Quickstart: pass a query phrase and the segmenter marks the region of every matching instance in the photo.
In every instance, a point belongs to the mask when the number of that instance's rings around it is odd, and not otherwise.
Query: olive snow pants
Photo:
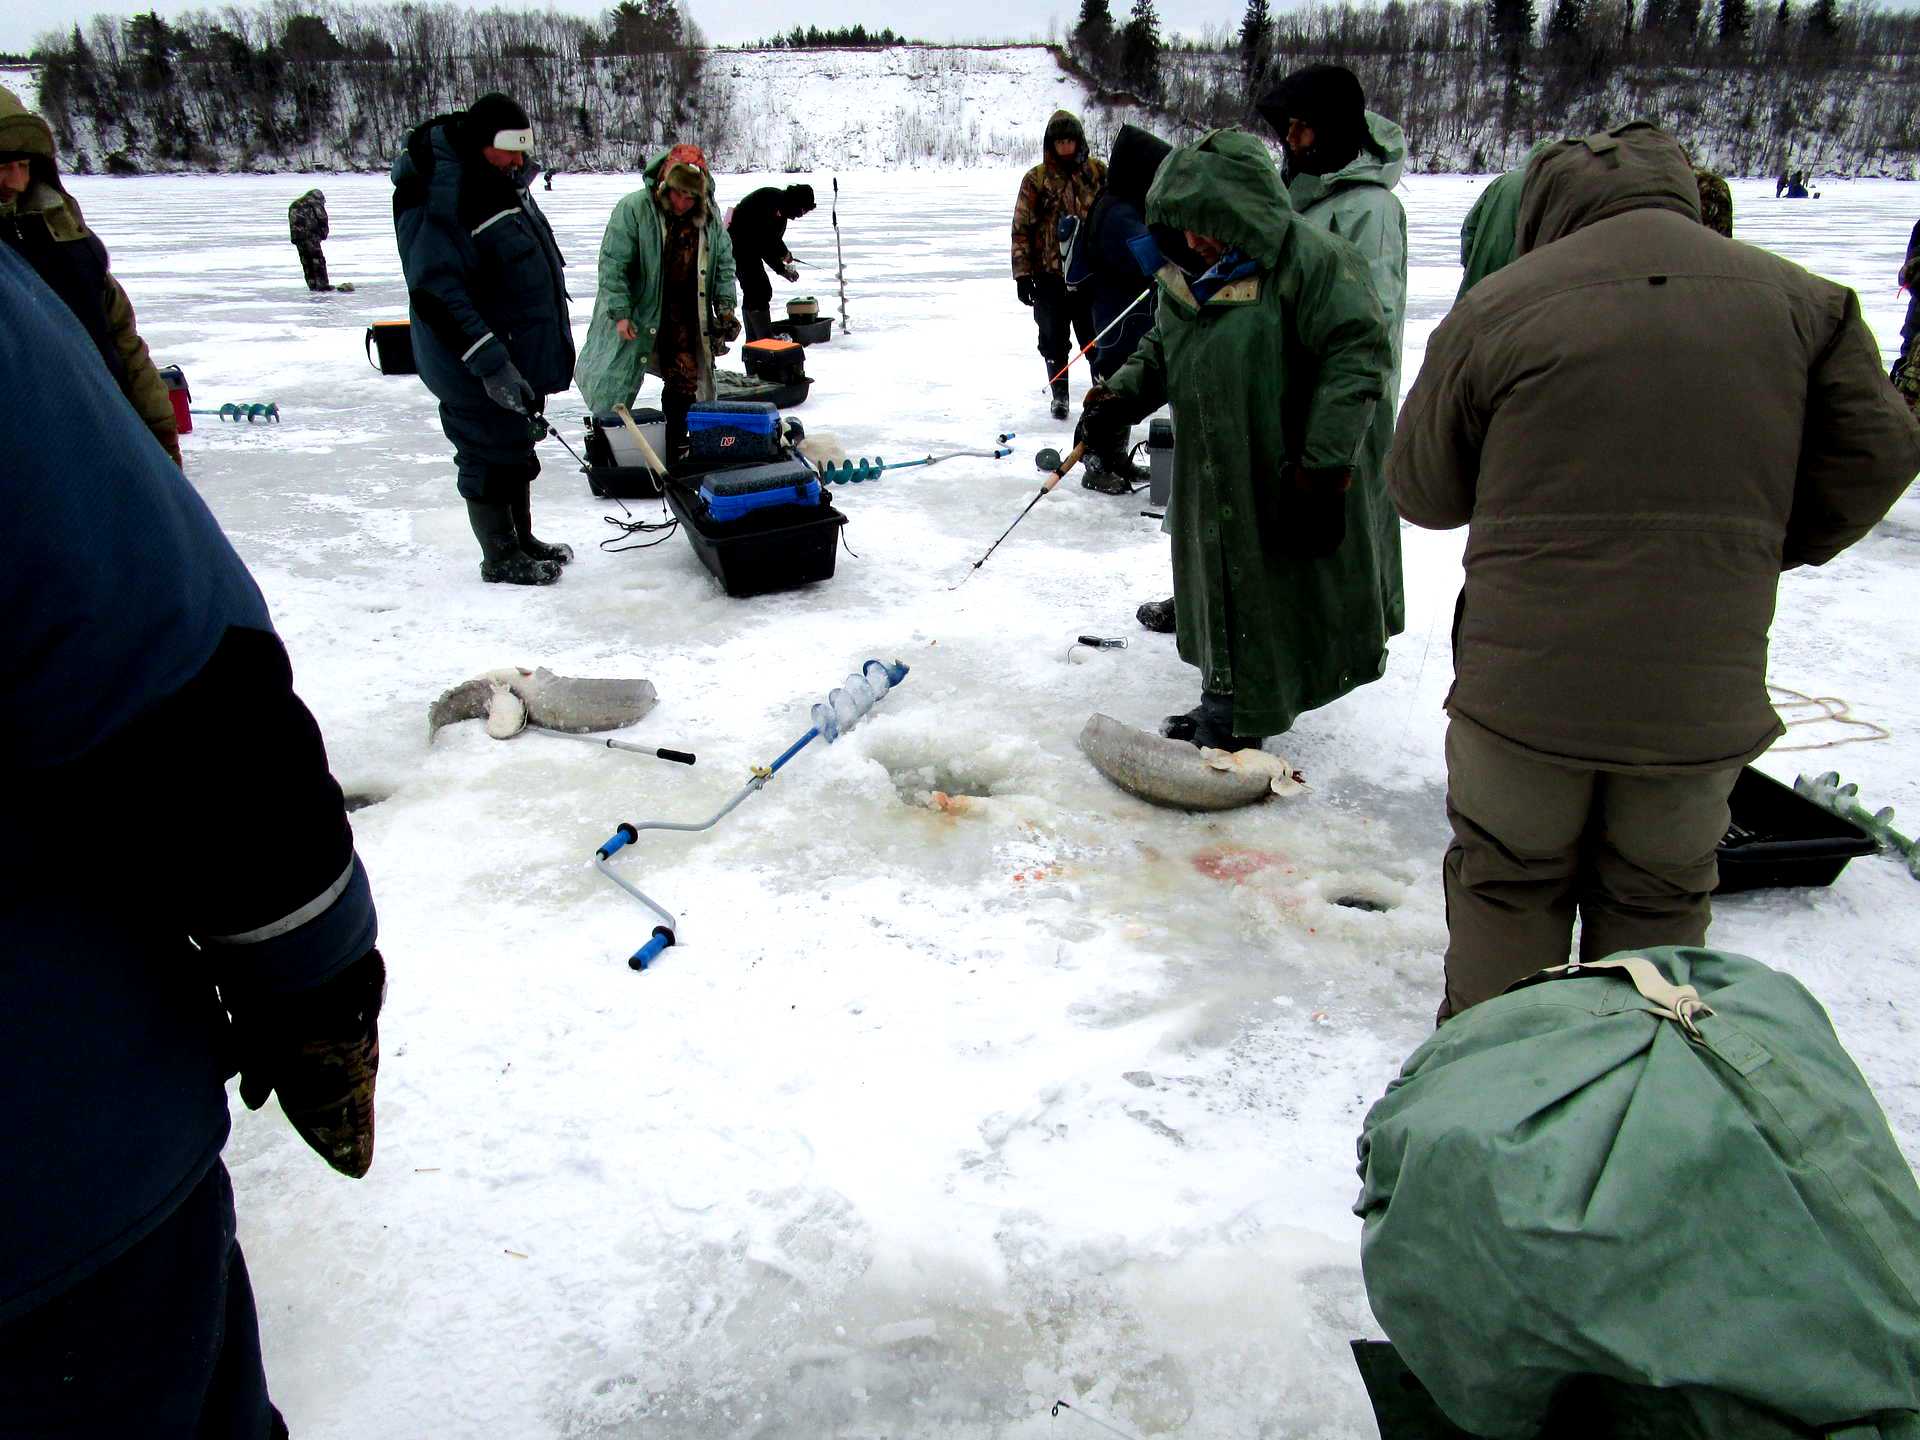
[[[1505,745],[1471,722],[1455,719],[1448,728],[1448,812],[1454,837],[1444,859],[1443,879],[1449,935],[1440,1021],[1501,992],[1525,976],[1568,959],[1576,912],[1581,922],[1580,959],[1593,961],[1620,951],[1660,945],[1700,945],[1705,939],[1717,875],[1716,850],[1729,825],[1728,796],[1741,767],[1678,773],[1603,770],[1550,763]]]

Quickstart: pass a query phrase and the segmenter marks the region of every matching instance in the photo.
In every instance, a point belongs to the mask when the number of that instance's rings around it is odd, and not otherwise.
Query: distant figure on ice
[[[1123,123],[1116,138],[1106,171],[1104,186],[1084,221],[1085,232],[1074,242],[1064,281],[1089,298],[1093,331],[1102,337],[1089,362],[1096,383],[1111,378],[1130,357],[1155,320],[1154,283],[1164,260],[1145,220],[1146,194],[1171,147],[1146,130]],[[1129,495],[1142,476],[1129,459],[1130,428],[1109,435],[1112,448],[1087,455],[1082,485],[1106,494]],[[1165,629],[1171,630],[1171,601]]]
[[[1390,491],[1406,519],[1436,530],[1468,525],[1465,587],[1454,625],[1455,682],[1447,701],[1448,810],[1454,836],[1443,866],[1449,928],[1442,1020],[1567,957],[1577,911],[1582,959],[1645,946],[1703,943],[1734,777],[1783,732],[1765,690],[1767,639],[1781,569],[1825,562],[1865,534],[1920,472],[1920,425],[1890,388],[1853,292],[1701,226],[1695,173],[1677,142],[1643,121],[1555,145],[1529,166],[1518,220],[1518,259],[1458,302],[1433,335],[1399,423],[1388,468]]]
[[[798,271],[784,239],[788,220],[806,216],[816,208],[813,189],[804,183],[783,187],[764,187],[753,192],[732,209],[727,227],[742,298],[746,339],[755,340],[772,337],[770,270],[792,283],[799,279]]]
[[[1201,671],[1202,703],[1188,714],[1169,717],[1162,733],[1203,746],[1246,749],[1384,671],[1387,630],[1371,508],[1352,484],[1354,457],[1361,451],[1393,365],[1388,331],[1360,251],[1293,213],[1266,145],[1249,135],[1223,129],[1171,152],[1147,195],[1147,219],[1171,264],[1163,269],[1157,320],[1119,372],[1087,395],[1082,423],[1090,450],[1102,448],[1102,435],[1172,403],[1180,425],[1171,505],[1178,653]]]
[[[1407,144],[1398,124],[1365,108],[1364,90],[1350,69],[1317,63],[1290,74],[1258,101],[1260,115],[1282,139],[1285,158],[1283,173],[1292,207],[1300,217],[1355,245],[1362,254],[1389,333],[1392,363],[1366,439],[1353,464],[1354,499],[1366,512],[1363,527],[1376,547],[1375,574],[1380,587],[1379,613],[1389,637],[1404,630],[1405,608],[1398,518],[1386,491],[1384,465],[1392,442],[1398,398],[1407,285],[1406,217],[1394,192],[1403,170]]]
[[[599,252],[598,291],[579,369],[581,392],[596,413],[633,403],[648,372],[662,378],[669,462],[685,449],[687,413],[694,402],[715,396],[714,361],[739,334],[734,253],[715,206],[713,180],[703,152],[696,146],[682,143],[654,160],[644,171],[646,185],[621,199],[609,217]]]
[[[482,95],[469,110],[429,119],[414,129],[392,167],[396,236],[409,292],[414,352],[421,377],[440,402],[442,427],[454,446],[458,486],[482,553],[481,578],[494,584],[549,585],[574,556],[570,546],[539,541],[531,530],[530,485],[541,469],[533,448],[546,396],[566,391],[572,382],[575,356],[560,252],[550,226],[531,196],[533,131],[523,108],[502,93]]]
[[[7,838],[0,846],[0,1083],[8,1100],[0,1157],[0,1431],[19,1436],[285,1437],[267,1392],[254,1302],[221,1151],[230,1130],[226,1079],[239,1070],[241,1099],[257,1110],[274,1090],[293,1130],[337,1172],[359,1178],[373,1161],[377,1023],[384,983],[373,901],[318,728],[299,697],[260,592],[197,493],[159,451],[103,371],[82,326],[11,250],[0,246],[0,368],[18,413],[59,419],[15,434],[0,486],[0,600],[10,619],[0,643]],[[104,816],[128,839],[150,839],[108,878],[72,857],[98,850]]]
[[[167,455],[178,465],[182,462],[172,400],[135,325],[134,309],[125,291],[110,273],[108,251],[86,224],[78,202],[66,192],[58,171],[50,128],[42,118],[29,112],[13,92],[0,86],[0,236],[72,310],[121,392]]]
[[[1789,186],[1791,178],[1788,172],[1783,170],[1777,178],[1776,187],[1776,198],[1780,198]]]
[[[1797,199],[1809,198],[1809,192],[1806,180],[1806,172],[1800,171],[1791,174],[1784,198]]]
[[[1086,292],[1068,292],[1063,275],[1058,223],[1064,217],[1085,218],[1102,186],[1106,167],[1090,155],[1081,122],[1070,112],[1061,109],[1052,115],[1044,132],[1042,161],[1023,176],[1012,220],[1012,270],[1020,303],[1033,309],[1039,345],[1050,379],[1067,365],[1075,337],[1082,348],[1092,340],[1091,298]],[[1051,381],[1053,419],[1066,419],[1069,412],[1068,378],[1063,374]]]
[[[310,291],[325,292],[335,289],[329,281],[326,260],[321,246],[331,233],[323,192],[316,188],[308,191],[293,202],[288,210],[290,238],[300,258],[306,283]]]

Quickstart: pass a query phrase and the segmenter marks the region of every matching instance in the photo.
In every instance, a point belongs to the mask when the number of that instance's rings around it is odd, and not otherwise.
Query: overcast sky
[[[1037,4],[1006,0],[935,0],[920,7],[912,20],[903,24],[900,5],[883,0],[731,0],[722,4],[693,0],[690,13],[712,41],[723,44],[746,43],[795,24],[893,26],[928,40],[1045,39],[1050,18],[1062,34],[1077,13],[1079,0],[1044,0]],[[26,52],[47,31],[65,31],[99,13],[131,14],[155,8],[168,17],[189,9],[220,9],[218,4],[136,0],[87,0],[79,5],[68,0],[5,0],[0,5],[0,52]],[[1163,28],[1196,35],[1210,25],[1237,26],[1245,0],[1156,0]],[[554,8],[586,15],[600,14],[610,5],[571,0]],[[467,8],[492,8],[501,0],[455,0]],[[1132,0],[1111,0],[1115,14],[1123,18]],[[240,0],[249,9],[254,0]]]

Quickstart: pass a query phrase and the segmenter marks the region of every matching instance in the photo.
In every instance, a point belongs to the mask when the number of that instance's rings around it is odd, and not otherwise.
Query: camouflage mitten
[[[312,990],[255,1002],[233,1012],[242,1050],[240,1095],[249,1109],[259,1109],[271,1092],[278,1091],[283,1112],[301,1138],[335,1170],[357,1179],[367,1173],[373,1158],[375,1135],[374,1095],[379,1056],[377,1018],[384,994],[385,964],[376,948],[326,984]]]
[[[1920,413],[1920,366],[1913,363],[1917,356],[1903,352],[1893,367],[1889,377],[1896,389],[1916,413]]]

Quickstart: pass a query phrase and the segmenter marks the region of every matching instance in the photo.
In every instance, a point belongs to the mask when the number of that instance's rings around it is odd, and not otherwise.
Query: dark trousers
[[[756,260],[743,263],[738,267],[737,276],[744,309],[767,309],[771,307],[772,292],[771,279],[762,262]]]
[[[1084,347],[1095,335],[1092,319],[1090,294],[1084,291],[1069,293],[1061,276],[1043,274],[1035,277],[1033,313],[1038,330],[1038,349],[1047,363],[1049,376],[1067,363],[1074,340]]]
[[[118,1440],[137,1435],[156,1440],[285,1440],[286,1426],[268,1399],[253,1296],[236,1234],[232,1187],[219,1160],[170,1217],[124,1255],[51,1301],[0,1328],[0,1437],[11,1440]]]
[[[512,504],[524,499],[530,484],[540,472],[542,466],[530,447],[524,458],[508,462],[479,458],[466,451],[456,450],[457,489],[463,498],[487,504]]]
[[[329,281],[326,261],[320,244],[316,242],[296,244],[307,286],[312,291],[325,291],[332,288]]]

